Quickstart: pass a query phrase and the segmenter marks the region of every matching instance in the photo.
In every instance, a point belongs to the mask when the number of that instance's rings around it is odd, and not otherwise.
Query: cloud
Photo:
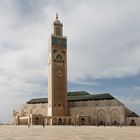
[[[23,18],[19,16],[19,7],[19,3],[15,3],[15,5],[9,1],[2,1],[0,5],[5,8],[1,8],[1,12],[0,16],[2,20],[0,24],[0,30],[1,28],[0,37],[0,64],[1,62],[0,69],[0,81],[1,87],[0,85],[1,102],[1,106],[10,106],[6,108],[6,112],[2,115],[7,117],[2,117],[3,120],[11,120],[12,110],[18,106],[22,103],[24,103],[31,98],[37,96],[43,96],[47,95],[47,71],[46,67],[47,63],[47,47],[48,43],[47,40],[48,34],[47,36],[46,20],[43,25],[38,22],[36,23],[30,19],[26,21],[25,17]],[[0,110],[3,110],[2,107]]]
[[[139,53],[140,49],[139,44],[139,31],[137,30],[139,27],[139,23],[134,23],[138,18],[138,11],[137,13],[138,7],[133,3],[131,3],[136,9],[130,8],[130,3],[127,4],[126,5],[126,9],[123,2],[122,5],[116,5],[110,2],[109,5],[104,2],[102,4],[94,6],[93,4],[89,5],[81,5],[77,7],[76,11],[80,11],[74,14],[73,21],[74,19],[73,25],[69,24],[71,29],[69,32],[71,38],[75,38],[75,40],[72,39],[72,42],[69,42],[70,47],[69,50],[69,68],[76,68],[74,69],[70,69],[70,77],[77,78],[81,77],[86,78],[86,76],[91,76],[96,79],[101,78],[118,78],[128,76],[132,76],[138,74],[140,69],[139,60]],[[72,30],[75,26],[77,30]],[[81,14],[81,17],[77,16]]]

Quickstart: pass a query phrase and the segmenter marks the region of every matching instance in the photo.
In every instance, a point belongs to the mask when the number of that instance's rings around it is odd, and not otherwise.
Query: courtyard
[[[2,125],[4,126],[0,126],[0,140],[139,140],[140,138],[140,127],[107,127],[109,126],[105,127],[87,126],[45,126],[46,127],[38,126],[32,126],[28,128],[28,126],[11,126],[13,125],[6,126]]]

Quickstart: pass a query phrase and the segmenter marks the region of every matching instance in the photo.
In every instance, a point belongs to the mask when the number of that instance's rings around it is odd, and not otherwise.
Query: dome
[[[54,24],[57,24],[62,25],[62,24],[58,19],[58,14],[56,14],[56,19],[54,20]]]
[[[63,24],[57,19],[55,19],[54,24]]]

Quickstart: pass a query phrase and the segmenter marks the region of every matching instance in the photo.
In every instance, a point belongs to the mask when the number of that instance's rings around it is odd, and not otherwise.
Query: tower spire
[[[58,19],[58,11],[56,14],[56,19]]]
[[[63,24],[59,21],[58,16],[58,11],[56,14],[56,19],[54,21],[54,33],[53,31],[54,35],[59,36],[63,36]]]

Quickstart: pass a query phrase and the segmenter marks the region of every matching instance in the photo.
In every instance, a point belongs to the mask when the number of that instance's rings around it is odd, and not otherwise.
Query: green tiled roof
[[[30,104],[45,103],[48,103],[48,98],[34,98],[29,101],[25,103]]]
[[[90,95],[85,95],[79,96],[81,95],[75,96],[68,96],[68,100],[69,102],[78,101],[82,101],[95,100],[109,100],[116,99],[114,97],[107,93],[103,94],[91,94],[93,95],[89,94]]]
[[[76,92],[68,92],[68,102],[82,101],[95,100],[110,100],[115,99],[113,96],[108,93],[100,94],[91,94],[87,92],[83,91],[80,92],[80,91]],[[34,98],[27,102],[27,104],[31,104],[44,103],[48,103],[48,98]]]
[[[128,117],[140,117],[134,112],[130,112],[132,113],[128,114]]]
[[[84,95],[89,95],[91,94],[85,91],[77,91],[75,92],[68,92],[68,96],[76,96],[81,95],[79,96]]]

